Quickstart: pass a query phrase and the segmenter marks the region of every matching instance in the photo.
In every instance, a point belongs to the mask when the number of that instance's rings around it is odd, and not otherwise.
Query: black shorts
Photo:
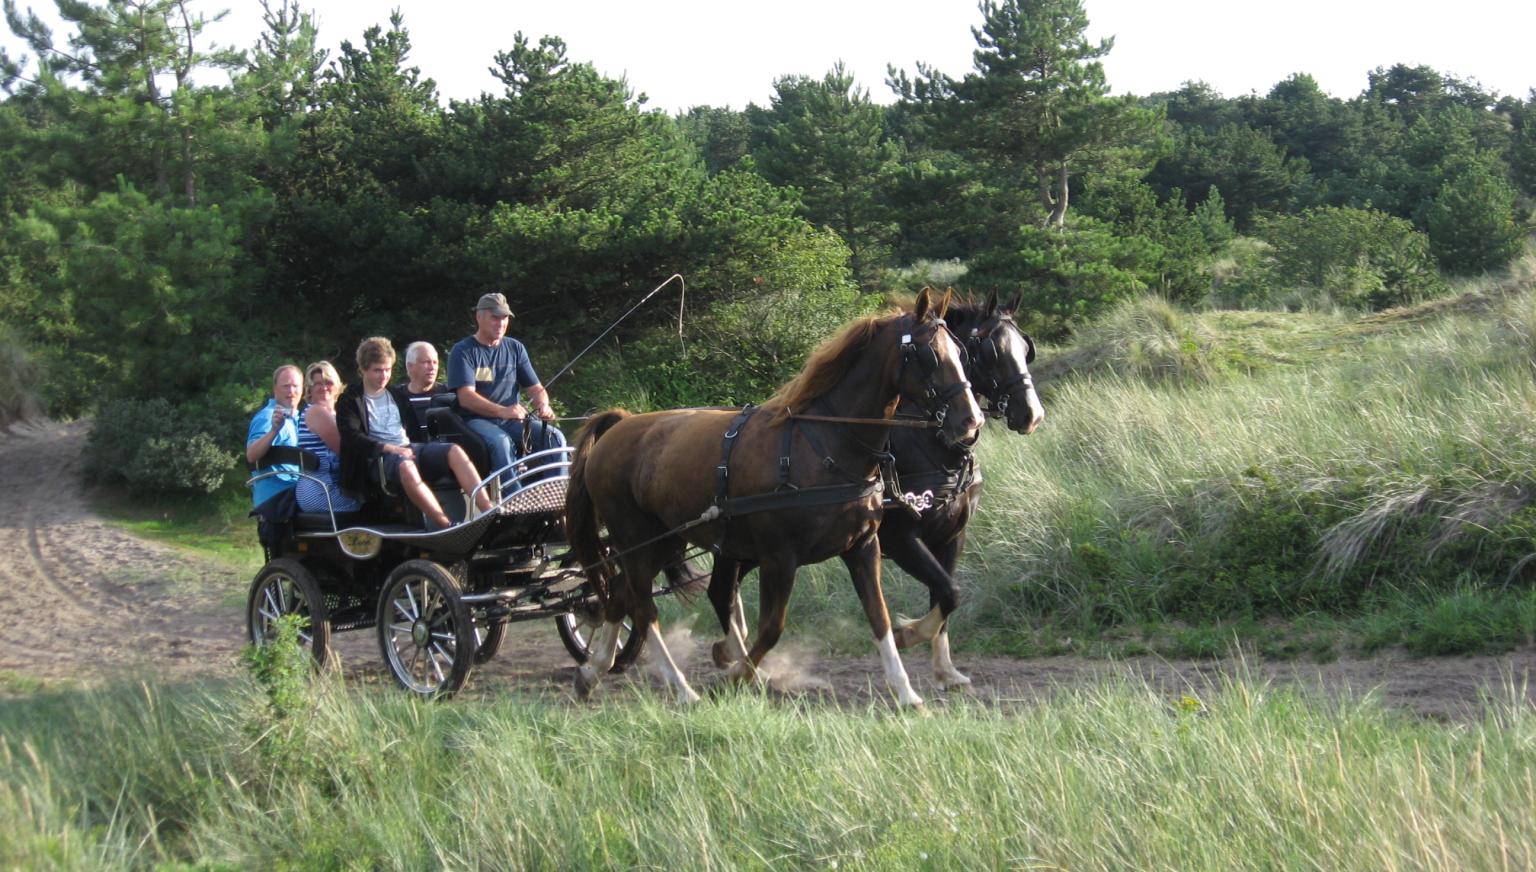
[[[440,479],[453,477],[448,455],[454,446],[450,443],[413,443],[411,447],[421,478],[429,484]],[[399,454],[383,453],[369,467],[371,479],[388,493],[393,493],[400,485],[400,468],[405,459]]]

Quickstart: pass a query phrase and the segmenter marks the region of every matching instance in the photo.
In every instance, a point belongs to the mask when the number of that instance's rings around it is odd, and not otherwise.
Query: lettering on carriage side
[[[371,559],[379,553],[382,547],[382,537],[366,531],[358,530],[340,532],[336,538],[344,554],[354,559],[363,560]]]

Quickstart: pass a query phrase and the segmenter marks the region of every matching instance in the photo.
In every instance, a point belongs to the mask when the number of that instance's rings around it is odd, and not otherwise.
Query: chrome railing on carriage
[[[332,496],[332,485],[324,479],[303,471],[274,469],[254,475],[245,482],[249,488],[258,481],[275,476],[301,477],[319,484],[326,497],[330,529],[304,530],[307,536],[334,536],[344,532],[357,531],[398,538],[426,538],[482,521],[496,514],[524,514],[562,511],[574,453],[573,446],[560,446],[524,456],[488,474],[466,498],[466,509],[463,520],[442,530],[383,530],[364,525],[339,526]],[[482,514],[472,510],[482,490],[492,495],[492,508]],[[501,475],[512,472],[505,487],[500,484]]]

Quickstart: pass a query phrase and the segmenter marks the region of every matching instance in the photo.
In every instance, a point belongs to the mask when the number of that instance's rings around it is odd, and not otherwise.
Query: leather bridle
[[[1034,343],[1014,322],[1009,314],[994,315],[997,324],[983,332],[981,327],[972,328],[962,345],[968,361],[976,365],[966,368],[969,374],[984,380],[975,392],[987,397],[989,405],[983,412],[994,419],[1005,417],[1014,393],[1021,387],[1026,391],[1035,389],[1026,365],[1034,359]],[[1011,327],[1026,344],[1025,370],[1000,380],[996,374],[997,363],[1002,357],[993,335]]]

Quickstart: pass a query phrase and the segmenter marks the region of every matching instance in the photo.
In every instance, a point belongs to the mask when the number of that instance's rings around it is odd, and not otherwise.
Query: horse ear
[[[985,315],[990,316],[996,312],[998,303],[997,291],[995,289],[989,292],[985,310]]]
[[[914,322],[919,323],[925,320],[932,305],[932,289],[925,286],[919,294],[914,310]]]
[[[1022,303],[1022,290],[1015,295],[1013,300],[1007,306],[1006,311],[1012,313],[1018,310]]]
[[[939,304],[938,317],[942,320],[946,315],[953,297],[954,292],[952,288],[946,290]]]

